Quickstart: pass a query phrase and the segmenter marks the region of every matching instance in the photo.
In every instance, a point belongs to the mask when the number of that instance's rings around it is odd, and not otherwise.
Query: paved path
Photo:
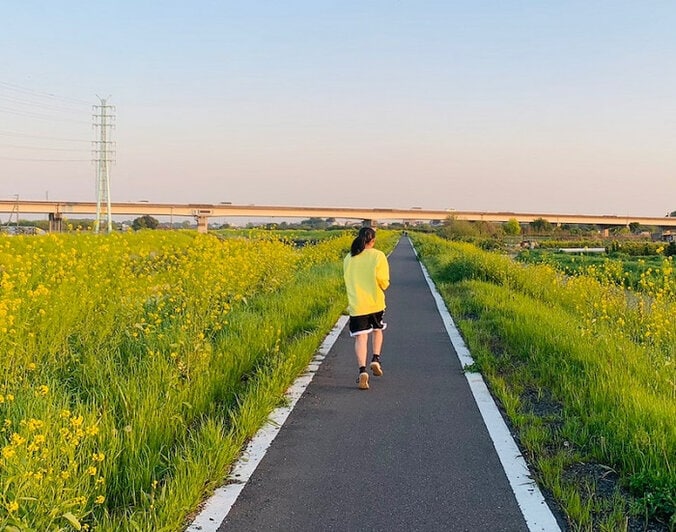
[[[384,376],[371,379],[370,391],[356,390],[355,380],[357,372],[352,342],[345,328],[218,531],[521,531],[528,530],[456,356],[419,265],[407,239],[402,239],[390,257],[392,284],[387,294],[386,320],[388,324],[382,356]]]

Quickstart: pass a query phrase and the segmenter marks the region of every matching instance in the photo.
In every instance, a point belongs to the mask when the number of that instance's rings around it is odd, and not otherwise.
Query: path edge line
[[[342,314],[319,348],[303,374],[296,378],[292,385],[285,391],[286,404],[273,410],[266,421],[251,440],[235,463],[223,486],[215,490],[212,496],[206,502],[200,512],[185,530],[187,532],[216,532],[220,527],[243,489],[262,459],[300,398],[308,386],[348,321],[348,316]]]
[[[417,258],[428,286],[434,298],[446,330],[460,362],[474,398],[490,436],[520,509],[528,527],[531,532],[561,532],[560,527],[537,484],[531,475],[527,465],[500,412],[481,374],[464,371],[464,367],[474,364],[474,360],[455,324],[453,319],[427,270],[418,256],[417,251],[409,237],[409,242]]]

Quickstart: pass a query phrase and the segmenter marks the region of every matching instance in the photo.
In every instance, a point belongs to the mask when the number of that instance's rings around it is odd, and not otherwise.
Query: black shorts
[[[349,324],[350,334],[353,337],[358,335],[371,333],[375,329],[383,330],[388,326],[383,320],[384,311],[380,311],[380,312],[358,316],[350,316]]]

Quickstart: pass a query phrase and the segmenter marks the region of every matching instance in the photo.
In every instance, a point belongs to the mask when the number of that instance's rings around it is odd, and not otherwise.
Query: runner
[[[385,291],[390,283],[388,262],[384,252],[374,249],[376,233],[372,227],[363,227],[352,243],[350,253],[344,258],[344,278],[348,299],[348,310],[350,317],[350,334],[355,340],[355,350],[359,371],[357,382],[359,389],[369,389],[369,375],[366,370],[369,333],[371,334],[373,355],[370,367],[374,376],[381,376],[383,371],[380,359],[383,341],[383,331],[386,327],[383,317],[385,308]]]

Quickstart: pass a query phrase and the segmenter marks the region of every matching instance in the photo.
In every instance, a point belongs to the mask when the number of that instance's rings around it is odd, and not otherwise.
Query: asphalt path
[[[527,527],[470,390],[412,248],[403,238],[390,256],[391,284],[387,297],[385,341],[381,358],[384,371],[383,377],[371,377],[369,391],[356,389],[357,370],[352,341],[346,326],[222,524],[218,531],[526,531]]]

